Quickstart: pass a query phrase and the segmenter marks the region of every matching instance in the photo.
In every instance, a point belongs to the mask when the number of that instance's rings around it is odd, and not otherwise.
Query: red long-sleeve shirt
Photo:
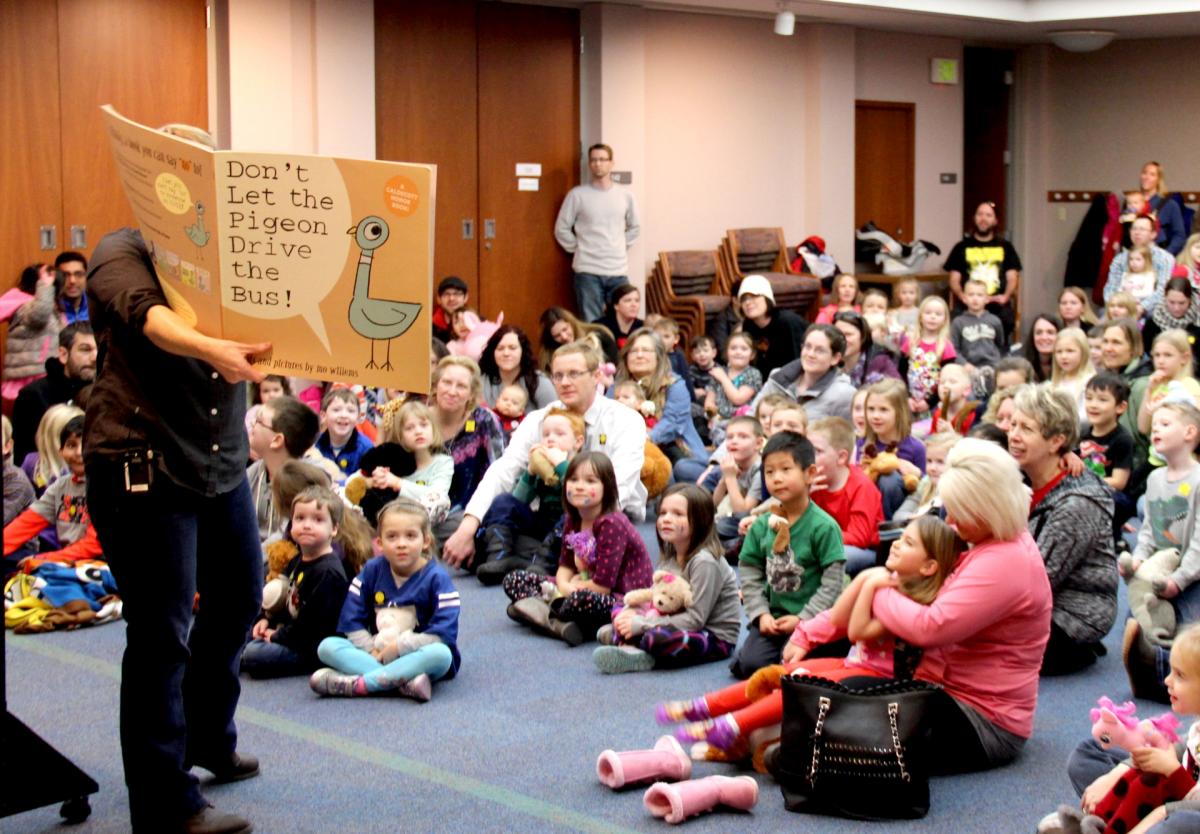
[[[874,548],[879,542],[878,526],[884,521],[881,493],[857,465],[850,465],[848,478],[842,489],[835,491],[825,489],[812,492],[811,499],[837,521],[843,532],[843,545],[861,548]]]

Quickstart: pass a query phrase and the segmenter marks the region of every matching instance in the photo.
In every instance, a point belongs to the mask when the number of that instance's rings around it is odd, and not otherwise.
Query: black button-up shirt
[[[158,471],[183,487],[206,496],[228,492],[244,479],[249,444],[244,426],[246,395],[244,383],[229,384],[206,362],[165,352],[143,335],[147,312],[155,305],[168,305],[145,244],[139,232],[123,228],[104,237],[95,250],[87,283],[90,313],[99,349],[97,378],[87,403],[84,451],[86,462],[120,462],[128,452],[152,450]]]

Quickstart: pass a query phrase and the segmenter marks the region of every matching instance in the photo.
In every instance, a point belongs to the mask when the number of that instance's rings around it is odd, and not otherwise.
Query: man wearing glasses
[[[1003,326],[1006,339],[1012,339],[1015,320],[1013,298],[1017,291],[1022,264],[1014,246],[997,234],[998,220],[994,203],[984,202],[978,205],[974,217],[974,229],[953,247],[942,267],[949,273],[949,284],[953,298],[954,315],[966,308],[962,284],[969,279],[981,280],[986,285],[989,297],[986,310],[999,318]]]
[[[587,150],[591,182],[570,189],[561,207],[555,226],[555,237],[564,250],[573,254],[574,288],[581,317],[588,322],[596,321],[604,314],[606,301],[613,289],[628,283],[627,249],[639,236],[640,228],[632,194],[624,189],[616,189],[612,180],[613,154],[611,147],[597,143]]]
[[[55,259],[55,268],[57,273],[59,306],[66,318],[67,325],[78,321],[85,322],[89,320],[86,291],[87,260],[82,254],[72,251],[64,251]]]
[[[620,507],[634,521],[644,520],[647,495],[640,478],[647,435],[644,419],[635,411],[602,395],[598,389],[600,382],[600,355],[585,342],[572,342],[556,349],[551,364],[551,375],[558,397],[557,401],[526,416],[517,427],[502,457],[491,465],[465,508],[463,521],[443,546],[443,559],[454,568],[468,564],[475,554],[474,540],[482,519],[496,496],[511,491],[522,473],[528,469],[530,449],[540,441],[542,416],[551,408],[564,408],[581,415],[587,425],[584,450],[603,452],[611,459],[616,475]]]

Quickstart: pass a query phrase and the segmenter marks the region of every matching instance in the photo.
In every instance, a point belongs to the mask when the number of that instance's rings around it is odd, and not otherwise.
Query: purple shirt
[[[924,473],[926,468],[926,451],[924,445],[918,440],[910,435],[899,442],[893,450],[899,459],[910,462]],[[865,439],[859,437],[857,444],[858,457],[861,461]],[[886,451],[882,444],[876,444],[881,451]]]
[[[618,511],[597,518],[593,524],[592,531],[595,538],[595,553],[591,581],[598,585],[610,588],[613,595],[622,596],[630,590],[652,586],[653,568],[644,543],[634,526],[622,512]],[[576,570],[575,555],[566,542],[568,535],[576,531],[570,515],[566,516],[563,534],[564,542],[559,562],[560,566]]]

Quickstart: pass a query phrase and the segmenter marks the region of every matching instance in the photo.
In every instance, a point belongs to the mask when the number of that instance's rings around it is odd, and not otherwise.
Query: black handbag
[[[789,811],[840,816],[864,820],[911,819],[924,817],[929,809],[930,700],[941,688],[921,681],[883,681],[877,686],[855,690],[823,678],[785,676],[782,680],[783,710],[781,741],[775,772]]]

